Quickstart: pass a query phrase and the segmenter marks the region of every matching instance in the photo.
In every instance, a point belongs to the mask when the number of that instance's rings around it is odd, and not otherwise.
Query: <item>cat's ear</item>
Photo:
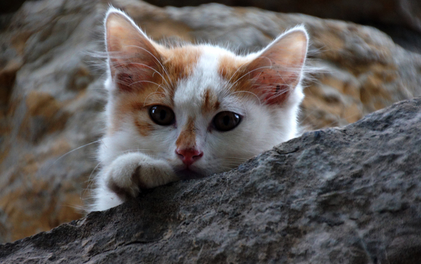
[[[129,91],[143,87],[141,86],[156,81],[153,79],[160,76],[154,73],[160,72],[162,66],[160,53],[156,49],[152,40],[150,40],[130,18],[122,12],[114,8],[110,8],[105,19],[105,40],[108,57],[108,61],[112,78],[119,90],[125,91]]]
[[[271,43],[263,50],[259,53],[258,57],[248,64],[246,70],[249,72],[254,92],[260,96],[266,104],[280,104],[284,102],[297,86],[301,79],[308,48],[308,36],[303,26],[299,26],[288,31],[280,36]]]

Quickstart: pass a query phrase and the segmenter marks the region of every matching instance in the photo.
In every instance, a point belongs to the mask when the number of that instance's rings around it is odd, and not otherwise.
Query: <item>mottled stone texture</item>
[[[401,48],[386,35],[376,29],[334,20],[325,20],[305,15],[276,13],[253,8],[231,8],[216,4],[182,8],[160,8],[135,0],[91,0],[41,0],[25,2],[16,13],[0,17],[0,243],[16,240],[54,227],[60,224],[82,217],[81,208],[88,193],[87,189],[89,180],[98,164],[95,159],[95,143],[79,148],[98,139],[102,133],[101,116],[105,100],[102,84],[104,63],[95,52],[103,51],[102,21],[109,2],[125,11],[156,40],[208,41],[219,44],[228,44],[240,51],[260,49],[286,29],[303,23],[309,31],[312,42],[309,65],[324,68],[306,82],[306,98],[303,104],[302,122],[311,129],[335,126],[343,126],[358,120],[366,114],[390,105],[394,102],[421,95],[421,56]],[[225,200],[218,200],[221,209],[227,206]],[[227,189],[224,198],[232,195]]]
[[[381,29],[393,38],[393,40],[407,49],[421,53],[421,1],[417,0],[354,0],[352,1],[346,0],[267,0],[263,1],[259,0],[145,0],[149,3],[160,6],[175,6],[179,7],[186,6],[195,6],[212,2],[215,2],[230,6],[251,6],[278,12],[291,13],[301,13],[322,18],[343,20],[366,25],[371,25]]]
[[[180,182],[148,191],[137,199],[107,211],[90,213],[87,217],[12,243],[0,245],[0,263],[207,263],[339,263],[343,264],[384,263],[420,263],[421,252],[421,98],[398,103],[387,109],[381,110],[341,129],[330,129],[308,132],[301,137],[283,144],[249,161],[235,170],[204,179]]]
[[[147,0],[149,3],[160,6],[178,6],[178,7],[204,4],[211,2],[215,2],[231,6],[252,6],[264,9],[280,12],[285,12],[302,13],[325,18],[347,20],[359,23],[370,23],[405,26],[421,32],[421,3],[417,0],[353,0],[355,1],[341,0],[270,0],[263,1],[257,0],[217,0],[213,1],[205,0]]]

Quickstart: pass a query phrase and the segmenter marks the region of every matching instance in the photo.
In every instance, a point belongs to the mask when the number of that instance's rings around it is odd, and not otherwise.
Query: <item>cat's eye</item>
[[[160,105],[155,105],[157,106],[153,106],[149,109],[149,113],[150,117],[156,124],[164,126],[168,126],[174,124],[175,120],[175,115],[173,111],[168,107]]]
[[[215,129],[222,132],[231,130],[238,126],[241,121],[241,117],[240,115],[233,112],[228,111],[224,111],[219,113],[214,117],[212,122]]]

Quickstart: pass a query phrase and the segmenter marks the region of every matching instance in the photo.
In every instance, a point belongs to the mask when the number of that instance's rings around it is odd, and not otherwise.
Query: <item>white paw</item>
[[[120,197],[124,197],[128,195],[132,197],[136,197],[142,189],[151,188],[169,183],[178,179],[169,164],[162,160],[156,160],[142,153],[129,153],[118,157],[117,159],[113,161],[106,171],[107,176],[107,186]]]
[[[119,157],[111,163],[106,173],[107,175],[107,186],[114,192],[118,195],[123,195],[127,194],[132,197],[136,197],[139,193],[140,189],[134,178],[135,178],[136,171],[139,167],[143,156],[137,153],[129,153]]]

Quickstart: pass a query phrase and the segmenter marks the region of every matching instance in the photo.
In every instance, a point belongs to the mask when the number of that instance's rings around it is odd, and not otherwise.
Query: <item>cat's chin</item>
[[[196,179],[203,178],[207,176],[206,174],[194,171],[188,168],[184,168],[184,169],[176,171],[176,174],[180,179],[184,180],[189,179]]]

